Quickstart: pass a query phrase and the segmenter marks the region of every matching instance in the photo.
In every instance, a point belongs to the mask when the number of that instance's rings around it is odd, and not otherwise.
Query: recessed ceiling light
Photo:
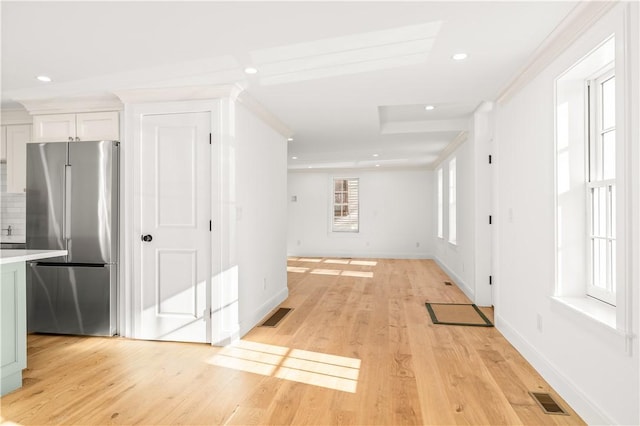
[[[247,74],[255,74],[259,71],[256,68],[252,67],[248,67],[244,69],[244,72]]]
[[[375,167],[380,167],[380,164],[376,164]]]
[[[49,77],[44,75],[41,75],[36,77],[37,79],[38,80],[42,82],[50,82],[53,80]]]
[[[292,156],[291,159],[294,160],[298,159],[298,157],[296,156]]]
[[[308,166],[309,170],[310,169],[314,168],[312,166]]]
[[[374,157],[378,157],[380,155],[376,153],[376,154],[371,155]]]
[[[427,105],[426,107],[425,105],[425,110],[430,111],[435,109],[435,106],[431,105]]]
[[[453,60],[460,61],[465,59],[469,56],[465,53],[457,53],[452,56]]]
[[[292,139],[294,138],[290,137],[286,140],[290,142],[294,140]]]

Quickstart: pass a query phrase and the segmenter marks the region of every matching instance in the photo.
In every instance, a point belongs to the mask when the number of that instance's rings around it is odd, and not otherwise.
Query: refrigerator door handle
[[[71,234],[71,193],[72,173],[71,165],[65,165],[65,192],[64,197],[65,201],[64,210],[64,238],[68,240]]]

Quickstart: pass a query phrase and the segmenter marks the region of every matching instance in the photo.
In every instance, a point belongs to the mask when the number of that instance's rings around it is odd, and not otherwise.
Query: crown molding
[[[157,102],[168,102],[198,100],[210,100],[214,99],[227,98],[244,106],[252,113],[276,131],[285,137],[289,137],[293,134],[292,130],[248,93],[241,85],[235,84],[228,84],[226,85],[186,86],[180,87],[132,89],[114,91],[115,95],[125,104]]]
[[[441,153],[437,159],[432,163],[431,170],[435,170],[442,162],[458,148],[461,144],[467,140],[468,136],[468,131],[462,131],[453,139]]]
[[[235,98],[243,90],[240,86],[233,84],[227,85],[184,86],[178,87],[168,87],[133,89],[117,90],[113,92],[124,104],[156,102],[167,102],[197,100],[207,100],[230,97]]]
[[[23,105],[31,115],[69,113],[107,111],[119,111],[123,109],[123,105],[118,98],[111,94],[71,97],[65,97],[41,99],[17,99],[16,101]]]
[[[256,116],[262,120],[266,124],[286,138],[293,137],[293,131],[282,121],[248,93],[245,89],[238,93],[235,100],[240,104],[244,106]]]
[[[609,0],[605,1],[581,1],[571,11],[547,37],[535,51],[527,63],[509,82],[499,93],[497,100],[498,104],[506,102],[516,93],[532,80],[545,68],[551,63],[597,21],[620,2],[617,0]]]
[[[32,124],[33,120],[31,116],[27,110],[19,108],[3,108],[0,112],[0,123],[3,125],[26,124]]]

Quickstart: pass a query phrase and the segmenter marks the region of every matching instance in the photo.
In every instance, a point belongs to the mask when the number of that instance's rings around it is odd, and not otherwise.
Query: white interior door
[[[196,342],[208,342],[210,295],[210,147],[209,143],[210,123],[209,112],[164,114],[143,116],[141,125],[140,168],[140,215],[140,256],[141,260],[140,291],[141,311],[137,337],[145,339]]]

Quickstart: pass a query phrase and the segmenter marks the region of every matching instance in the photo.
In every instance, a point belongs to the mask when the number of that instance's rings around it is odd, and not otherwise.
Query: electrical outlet
[[[539,332],[542,332],[543,330],[543,319],[541,315],[539,314],[537,314],[537,328]]]

